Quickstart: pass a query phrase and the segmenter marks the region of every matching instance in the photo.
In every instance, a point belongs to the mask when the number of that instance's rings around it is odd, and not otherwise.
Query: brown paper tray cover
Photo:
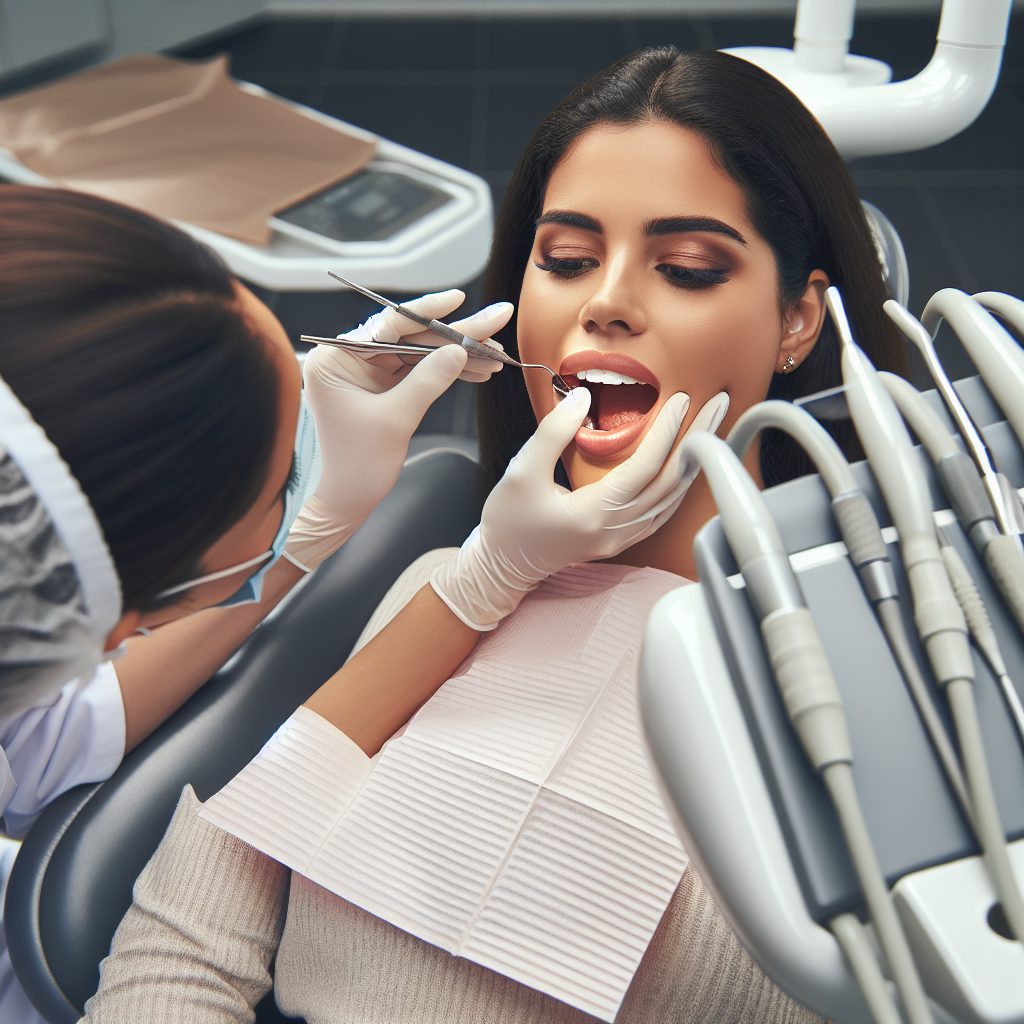
[[[138,55],[121,59],[0,102],[0,142],[26,167],[62,185],[114,199],[165,218],[186,222],[254,244],[265,245],[270,238],[269,217],[366,167],[375,151],[377,143],[311,119],[279,99],[244,92],[229,76],[226,56],[198,64],[156,55]]]

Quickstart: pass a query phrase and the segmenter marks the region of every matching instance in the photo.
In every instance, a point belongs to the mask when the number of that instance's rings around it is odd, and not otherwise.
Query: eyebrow
[[[710,232],[724,235],[745,246],[748,242],[738,231],[727,224],[715,218],[692,216],[679,216],[649,220],[644,225],[644,234],[650,237],[679,233]],[[550,223],[575,228],[600,234],[604,232],[601,223],[591,216],[573,211],[553,210],[540,216],[535,223],[535,228]]]
[[[669,217],[648,221],[644,226],[644,233],[649,236],[658,236],[677,233],[696,232],[710,232],[724,235],[746,246],[746,239],[736,230],[727,224],[715,218],[701,217]]]

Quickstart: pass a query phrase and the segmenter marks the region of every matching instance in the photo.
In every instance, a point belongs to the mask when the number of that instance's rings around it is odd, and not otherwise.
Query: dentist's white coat
[[[90,678],[73,680],[57,692],[0,724],[0,907],[19,844],[4,837],[21,838],[49,802],[79,784],[103,781],[113,773],[125,754],[125,718],[123,698],[113,665],[104,662]],[[0,1023],[44,1024],[14,976],[4,935],[0,932]]]

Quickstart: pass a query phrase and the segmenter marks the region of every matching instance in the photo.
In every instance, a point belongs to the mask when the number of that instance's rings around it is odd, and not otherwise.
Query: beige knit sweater
[[[581,1024],[596,1019],[471,962],[447,954],[340,899],[197,817],[199,802],[186,787],[167,834],[135,886],[134,903],[115,935],[111,954],[102,965],[100,991],[87,1003],[85,1020],[100,1024],[179,1024],[252,1021],[252,1008],[272,985],[281,1010],[313,1024]],[[786,997],[758,968],[735,939],[692,866],[687,869],[633,981],[615,1024],[762,1024],[815,1022],[821,1019]],[[434,552],[418,561],[399,579],[369,623],[360,644],[376,633],[424,583],[432,567],[451,552]]]

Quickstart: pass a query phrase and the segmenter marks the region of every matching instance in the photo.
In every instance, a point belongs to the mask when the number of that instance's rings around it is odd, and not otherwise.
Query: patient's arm
[[[452,674],[474,647],[480,634],[460,621],[428,586],[423,586],[399,613],[306,702],[305,706],[329,721],[372,756]]]
[[[280,940],[286,903],[288,872],[283,866],[198,817],[199,802],[189,786],[185,789],[167,833],[134,887],[132,906],[116,932],[110,954],[101,965],[100,991],[87,1003],[85,1022],[112,1024],[202,1021],[206,1024],[249,1024],[253,1008],[271,986],[269,967]]]

